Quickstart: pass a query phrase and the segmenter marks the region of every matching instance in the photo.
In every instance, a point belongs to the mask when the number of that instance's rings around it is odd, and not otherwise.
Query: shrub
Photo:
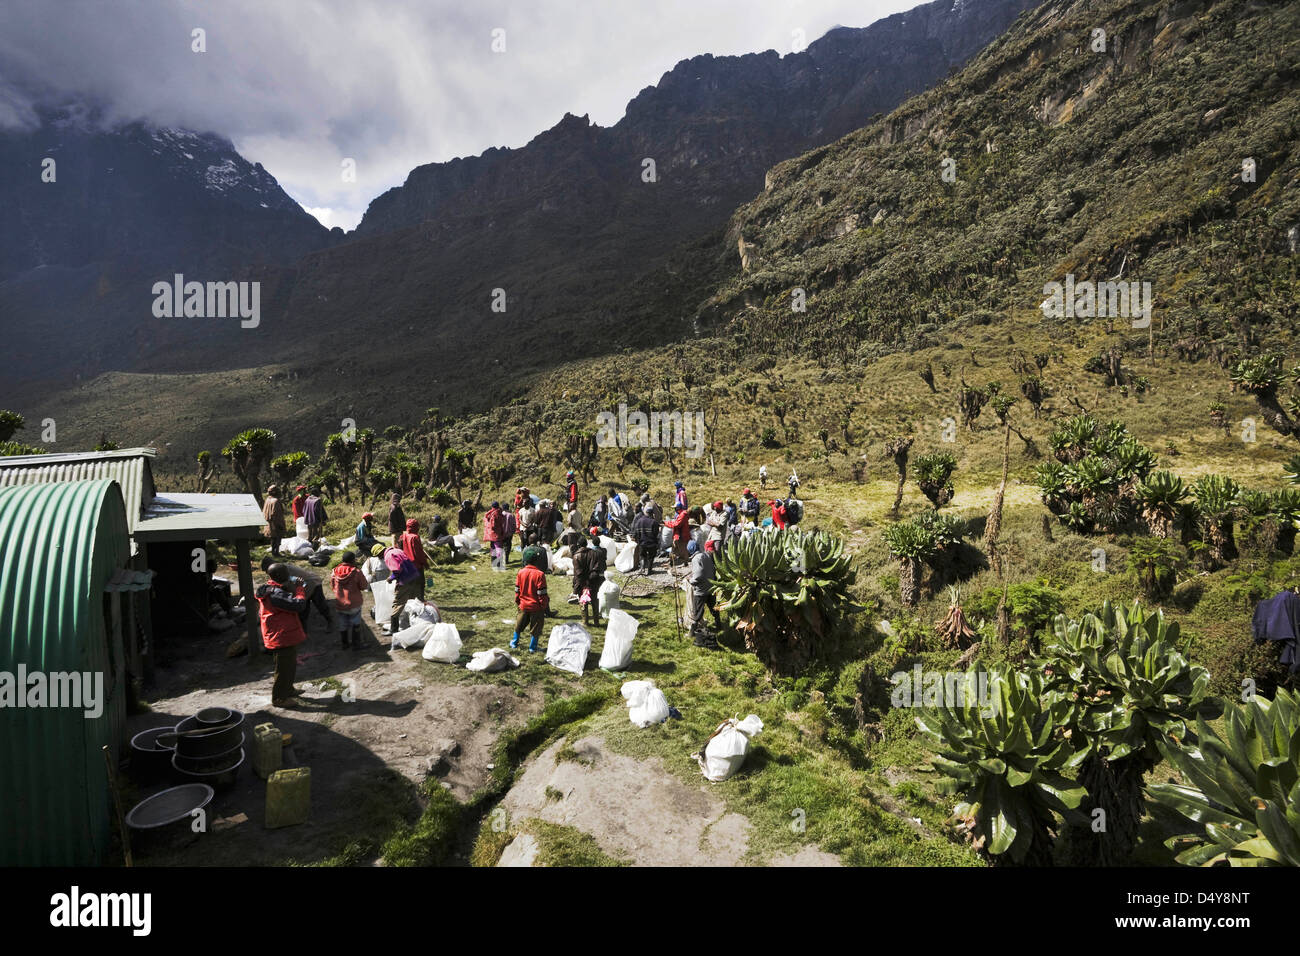
[[[771,671],[784,675],[797,675],[820,652],[849,612],[856,609],[847,591],[857,575],[840,539],[825,532],[782,531],[750,535],[715,553],[716,575],[713,586],[728,623],[743,635],[746,645]]]

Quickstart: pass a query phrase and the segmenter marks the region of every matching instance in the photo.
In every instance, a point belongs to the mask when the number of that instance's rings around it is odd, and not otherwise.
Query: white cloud
[[[621,119],[627,101],[687,56],[790,49],[794,29],[802,29],[810,42],[836,24],[862,26],[915,4],[907,0],[651,0],[591,4],[574,0],[474,0],[372,0],[364,4],[334,0],[224,0],[219,5],[192,0],[140,0],[112,4],[97,0],[8,0],[0,6],[0,61],[9,79],[52,92],[98,95],[114,116],[210,130],[228,136],[250,161],[261,162],[304,207],[346,228],[356,224],[371,198],[404,180],[414,166],[479,153],[492,146],[520,146],[570,112],[607,127]],[[0,101],[0,120],[23,116],[21,103]],[[356,159],[356,183],[344,182],[339,165],[344,158]],[[206,29],[206,54],[191,51],[191,30]],[[492,29],[506,29],[506,53],[491,52]]]

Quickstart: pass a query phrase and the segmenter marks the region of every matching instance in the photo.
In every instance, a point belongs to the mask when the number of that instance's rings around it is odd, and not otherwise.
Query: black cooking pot
[[[208,707],[201,710],[195,715],[195,719],[200,726],[213,728],[223,726],[235,720],[236,712],[224,707]]]
[[[242,726],[244,715],[234,710],[232,721],[217,727],[204,727],[195,716],[186,718],[175,726],[175,736],[161,738],[164,744],[175,744],[177,755],[187,758],[204,758],[224,754],[241,745],[243,739]]]
[[[131,770],[142,777],[154,776],[166,770],[175,752],[173,727],[164,726],[143,731],[131,737]]]

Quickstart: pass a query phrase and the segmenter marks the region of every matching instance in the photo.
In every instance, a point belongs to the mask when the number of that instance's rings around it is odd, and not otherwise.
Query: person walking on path
[[[657,554],[660,526],[653,516],[653,508],[648,504],[643,507],[642,514],[633,522],[632,535],[637,542],[642,574],[649,575],[652,571],[654,559]]]
[[[689,547],[692,554],[688,579],[692,597],[689,618],[689,631],[697,647],[718,648],[716,638],[708,632],[704,624],[704,612],[706,608],[711,612],[716,626],[721,629],[721,623],[716,607],[716,600],[711,589],[716,572],[713,556],[708,551],[696,549],[692,541]]]
[[[420,526],[417,519],[407,519],[405,532],[401,537],[400,542],[402,550],[415,565],[419,572],[418,581],[419,599],[424,600],[426,585],[426,570],[430,563],[428,556],[424,549],[420,534]]]
[[[270,540],[270,554],[274,557],[280,557],[280,545],[283,538],[287,537],[284,506],[279,496],[280,491],[277,484],[269,485],[262,512],[267,523],[267,533]]]
[[[499,553],[506,546],[506,523],[504,514],[498,501],[493,501],[484,516],[483,529],[483,537],[489,548],[491,557],[495,562]]]
[[[390,573],[387,580],[395,585],[392,613],[390,621],[390,631],[394,633],[400,629],[400,615],[408,600],[421,598],[423,576],[415,564],[399,546],[385,549],[382,553],[382,558]]]
[[[300,617],[307,605],[304,582],[290,577],[288,566],[274,562],[268,569],[268,581],[259,587],[255,593],[264,644],[274,655],[275,667],[272,691],[272,705],[278,707],[289,707],[300,693],[294,686],[297,662],[297,648],[308,639]]]
[[[324,526],[328,520],[328,516],[318,488],[312,487],[305,503],[303,516],[308,526],[308,538],[313,548],[317,547],[322,536]]]
[[[389,531],[392,536],[394,546],[400,547],[400,536],[405,533],[406,517],[401,502],[401,494],[394,491],[391,496],[388,520],[389,526]]]

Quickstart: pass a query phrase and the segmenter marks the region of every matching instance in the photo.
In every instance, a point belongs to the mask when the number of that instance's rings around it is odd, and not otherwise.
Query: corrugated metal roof
[[[145,509],[151,504],[156,492],[153,480],[151,463],[156,454],[156,449],[143,447],[100,452],[86,452],[0,457],[0,488],[58,482],[109,479],[117,480],[125,501],[129,533],[133,534]]]
[[[0,865],[80,865],[105,862],[111,843],[110,794],[101,746],[107,744],[116,755],[125,733],[125,658],[120,642],[111,641],[105,618],[104,589],[115,570],[128,562],[127,516],[120,487],[112,480],[92,480],[0,489],[0,540],[6,541],[4,561],[0,563],[0,670],[16,677],[20,666],[30,672],[103,674],[103,712],[96,718],[87,717],[84,710],[65,707],[0,707]]]
[[[199,540],[218,538],[259,538],[266,520],[255,498],[248,494],[182,493],[163,492],[157,495],[137,527],[138,538],[144,542]]]

